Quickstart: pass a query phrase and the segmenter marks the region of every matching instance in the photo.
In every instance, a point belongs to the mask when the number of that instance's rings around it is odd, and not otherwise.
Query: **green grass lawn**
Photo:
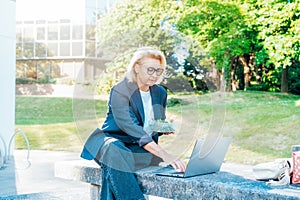
[[[69,98],[45,97],[34,97],[16,96],[16,128],[19,128],[24,131],[29,140],[31,149],[48,150],[79,151],[81,150],[83,142],[89,134],[87,133],[82,133],[82,127],[92,128],[93,129],[100,124],[95,125],[91,119],[96,118],[98,123],[102,122],[107,109],[107,102],[103,100],[75,99]],[[24,138],[20,135],[16,135],[16,148],[22,149],[27,147]]]
[[[107,105],[106,101],[102,100],[76,99],[69,98],[51,97],[36,97],[16,96],[16,124],[19,125],[46,124],[45,125],[49,124],[62,123],[74,122],[74,110],[79,110],[78,105],[80,106],[82,104],[86,106],[92,107],[96,114],[97,115],[104,115],[107,109]]]
[[[300,136],[299,132],[300,128],[300,106],[296,103],[299,102],[300,96],[273,93],[251,92],[239,92],[232,95],[227,95],[226,106],[226,118],[224,128],[224,132],[230,135],[234,138],[233,146],[230,156],[232,160],[236,159],[240,162],[252,164],[283,157],[291,157],[291,146],[295,144],[300,144]],[[249,155],[250,159],[246,156]]]
[[[221,101],[217,96],[209,94],[201,95],[190,95],[186,94],[169,96],[170,101],[178,99],[180,104],[167,108],[167,115],[173,117],[178,123],[178,132],[174,135],[161,137],[160,142],[163,147],[177,155],[186,158],[190,151],[195,139],[200,138],[205,138],[210,131],[220,133],[226,136],[231,136],[233,140],[225,160],[238,163],[253,164],[268,161],[278,158],[291,156],[291,145],[300,144],[300,136],[299,132],[300,128],[300,96],[291,95],[276,93],[238,91],[234,93],[227,93]],[[107,108],[107,104],[106,100],[88,100],[84,99],[74,100],[70,98],[30,97],[17,96],[16,101],[16,128],[21,128],[26,134],[30,142],[31,149],[56,150],[67,151],[80,151],[83,143],[91,130],[102,124]],[[24,139],[19,135],[16,136],[16,147],[21,149],[26,147]]]

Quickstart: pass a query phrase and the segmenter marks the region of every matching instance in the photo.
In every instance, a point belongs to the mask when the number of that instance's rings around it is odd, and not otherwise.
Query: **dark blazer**
[[[108,105],[108,111],[104,122],[101,129],[97,128],[90,136],[85,143],[81,156],[82,158],[90,160],[97,158],[102,145],[106,139],[113,137],[122,141],[125,143],[135,143],[142,146],[152,141],[158,141],[158,135],[150,136],[143,130],[144,120],[144,110],[140,93],[137,84],[134,82],[129,82],[127,78],[125,78],[111,89]],[[150,91],[154,115],[154,119],[160,119],[164,120],[166,118],[165,113],[167,98],[167,91],[161,86],[155,85],[150,87]]]

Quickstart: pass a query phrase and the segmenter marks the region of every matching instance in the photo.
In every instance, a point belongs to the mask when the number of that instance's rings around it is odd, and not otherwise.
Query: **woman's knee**
[[[115,139],[113,139],[103,145],[101,152],[100,162],[109,167],[120,171],[131,172],[135,171],[134,170],[134,158],[132,153],[131,150],[126,147],[122,141]]]

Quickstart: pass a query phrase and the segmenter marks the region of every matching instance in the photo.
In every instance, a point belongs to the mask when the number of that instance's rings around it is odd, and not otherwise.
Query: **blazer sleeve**
[[[127,88],[121,87],[114,87],[111,92],[111,97],[110,101],[111,105],[110,105],[112,113],[113,114],[116,125],[124,132],[129,135],[137,139],[139,146],[143,146],[148,143],[152,141],[153,141],[152,137],[147,134],[144,130],[141,122],[138,120],[137,115],[138,115],[137,110],[133,110],[133,108],[130,104],[130,101],[135,100],[134,95],[136,95],[135,91],[132,91]]]

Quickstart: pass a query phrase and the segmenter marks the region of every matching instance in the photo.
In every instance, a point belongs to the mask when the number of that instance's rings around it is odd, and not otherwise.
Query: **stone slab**
[[[209,199],[252,200],[258,199],[271,200],[300,200],[300,187],[297,185],[293,185],[276,187],[267,185],[262,181],[258,181],[240,176],[227,171],[221,171],[217,173],[210,174],[187,178],[178,178],[159,176],[156,175],[152,172],[159,169],[158,167],[151,167],[141,170],[136,173],[139,183],[144,193],[150,195],[154,195],[166,198],[178,200],[193,199]],[[101,168],[92,161],[77,160],[75,161],[56,162],[55,167],[55,176],[62,178],[86,182],[95,185],[101,185]]]

